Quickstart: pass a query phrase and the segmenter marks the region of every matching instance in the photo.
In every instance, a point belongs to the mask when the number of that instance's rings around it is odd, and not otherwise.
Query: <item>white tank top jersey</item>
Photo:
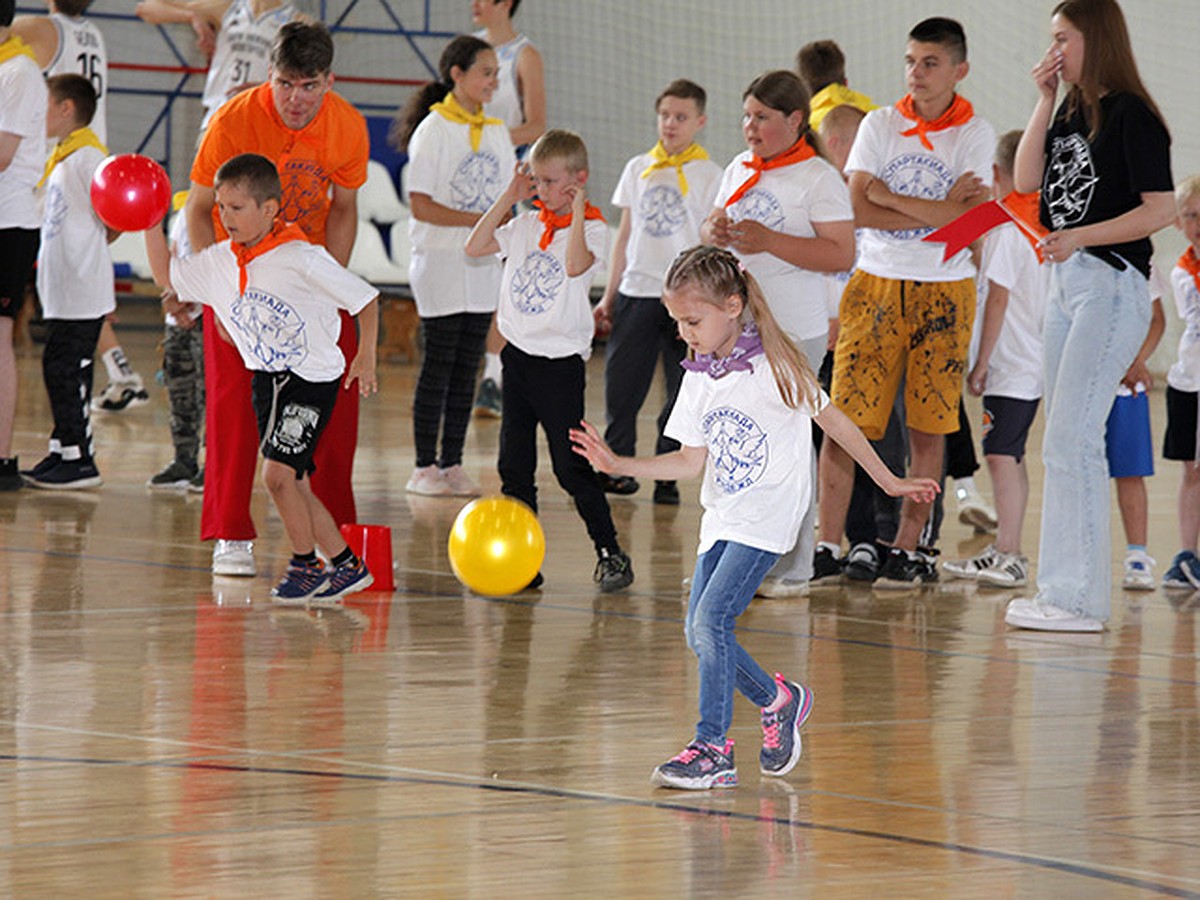
[[[217,109],[232,95],[242,89],[265,81],[268,77],[271,46],[279,29],[296,15],[296,8],[290,4],[284,4],[255,17],[249,0],[233,0],[223,16],[214,54],[210,64],[202,96],[202,103],[206,111],[201,126],[203,130]]]
[[[498,86],[493,95],[492,101],[485,106],[485,112],[489,116],[501,119],[510,130],[524,123],[523,105],[519,90],[517,71],[517,61],[522,50],[527,46],[533,46],[525,35],[519,35],[512,40],[494,48],[498,59]],[[481,38],[486,39],[485,33],[479,33]]]
[[[56,54],[44,71],[45,76],[64,74],[79,74],[90,81],[98,97],[97,109],[90,126],[102,143],[107,143],[106,95],[108,87],[108,59],[104,39],[98,27],[93,23],[83,18],[73,18],[61,13],[53,13],[49,17],[58,32],[58,48]]]

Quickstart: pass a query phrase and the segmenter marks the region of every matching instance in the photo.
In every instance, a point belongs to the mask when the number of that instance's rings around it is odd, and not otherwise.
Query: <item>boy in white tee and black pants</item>
[[[608,235],[600,211],[586,202],[587,150],[578,134],[551,129],[530,149],[529,164],[519,163],[510,184],[474,227],[466,245],[466,255],[477,258],[497,253],[505,262],[497,319],[499,330],[508,343],[503,352],[503,413],[498,464],[504,493],[523,501],[536,511],[537,425],[544,429],[558,483],[571,495],[599,557],[593,578],[604,593],[623,589],[634,581],[630,559],[619,547],[608,503],[594,469],[572,450],[568,432],[583,420],[586,358],[590,355],[594,324],[588,296],[592,269],[606,259]],[[531,199],[536,191],[538,208],[501,225],[515,204]],[[539,587],[543,580],[539,572],[529,587]]]

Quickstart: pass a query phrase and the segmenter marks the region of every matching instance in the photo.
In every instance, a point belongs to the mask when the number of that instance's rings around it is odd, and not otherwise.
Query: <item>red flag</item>
[[[943,261],[947,261],[976,240],[995,228],[1013,220],[1001,204],[993,200],[976,206],[946,225],[925,236],[922,240],[929,242],[942,242],[946,244]]]

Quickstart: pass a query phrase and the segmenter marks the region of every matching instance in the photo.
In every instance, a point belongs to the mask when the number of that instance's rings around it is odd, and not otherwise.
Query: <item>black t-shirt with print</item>
[[[1110,220],[1140,205],[1142,193],[1173,190],[1170,162],[1170,137],[1163,123],[1139,97],[1126,93],[1112,93],[1101,98],[1101,129],[1093,140],[1088,140],[1090,129],[1081,110],[1068,117],[1066,103],[1061,104],[1048,132],[1045,147],[1046,162],[1042,186],[1040,214],[1042,224],[1054,231]],[[1123,258],[1148,277],[1152,247],[1149,237],[1126,243],[1087,247],[1087,251],[1119,269],[1124,269]]]

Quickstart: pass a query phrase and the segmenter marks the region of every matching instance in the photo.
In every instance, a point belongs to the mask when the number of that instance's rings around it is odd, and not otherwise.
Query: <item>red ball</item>
[[[90,190],[92,204],[99,218],[109,227],[117,231],[128,232],[143,231],[159,223],[170,208],[172,191],[169,177],[161,165],[151,158],[137,154],[122,154],[106,158],[95,171]]]

